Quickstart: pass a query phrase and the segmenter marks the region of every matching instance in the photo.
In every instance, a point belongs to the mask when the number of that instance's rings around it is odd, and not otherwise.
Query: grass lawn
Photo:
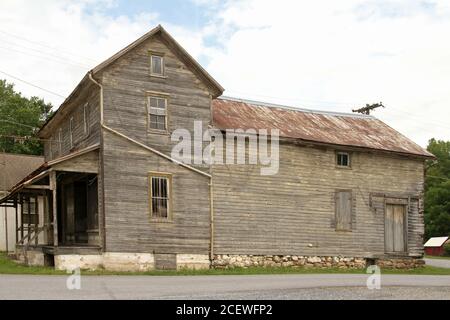
[[[430,259],[439,259],[450,260],[450,256],[431,256],[425,255],[425,258]]]
[[[275,268],[252,267],[248,268],[221,269],[196,270],[164,271],[132,272],[114,272],[101,270],[97,271],[82,271],[82,275],[138,275],[161,276],[174,275],[172,276],[195,275],[246,275],[269,274],[366,274],[365,269],[350,269],[328,268],[324,269],[318,268]],[[57,271],[50,267],[30,267],[19,264],[9,259],[5,253],[0,253],[0,274],[21,274],[44,275],[66,275],[66,271]],[[382,274],[411,274],[434,275],[450,275],[450,269],[425,266],[424,268],[409,270],[392,270],[386,269],[382,270]]]

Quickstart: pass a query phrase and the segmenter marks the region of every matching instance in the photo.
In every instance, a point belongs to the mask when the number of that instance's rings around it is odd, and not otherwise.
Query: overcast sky
[[[314,109],[345,112],[368,103],[382,102],[387,108],[378,110],[373,114],[424,147],[431,137],[450,140],[450,1],[380,0],[299,1],[247,0],[241,1],[187,0],[183,1],[123,0],[0,0],[0,77],[16,83],[16,88],[27,96],[39,96],[59,107],[62,98],[18,81],[3,72],[64,96],[68,95],[88,70],[160,23],[191,53],[226,90],[225,95]]]

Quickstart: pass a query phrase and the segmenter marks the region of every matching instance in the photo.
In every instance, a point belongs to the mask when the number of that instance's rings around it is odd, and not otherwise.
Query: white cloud
[[[114,0],[44,0],[40,1],[2,0],[0,4],[0,69],[51,90],[67,95],[88,70],[159,23],[163,24],[184,47],[195,57],[205,61],[204,66],[226,89],[225,94],[242,97],[326,110],[345,111],[370,103],[382,101],[388,108],[373,113],[423,146],[431,136],[450,140],[450,91],[448,87],[450,80],[450,7],[446,1],[410,1],[390,0],[292,1],[282,0],[275,2],[267,0],[230,1],[221,5],[219,1],[192,0],[195,5],[203,6],[211,20],[199,30],[190,29],[173,21],[162,21],[158,12],[143,12],[134,16],[109,16],[104,8],[114,8],[118,2]],[[42,96],[57,105],[61,99],[15,81],[24,94]],[[39,43],[48,45],[44,46],[23,40],[23,38]],[[11,33],[24,38],[11,37]]]
[[[224,50],[212,57],[208,69],[222,84],[230,95],[314,108],[349,112],[353,108],[381,100],[388,108],[373,113],[423,146],[431,136],[450,140],[450,91],[448,87],[450,80],[450,44],[447,40],[450,35],[450,10],[441,3],[410,1],[278,1],[275,7],[273,1],[251,0],[238,2],[229,2],[224,10],[216,16],[213,23],[216,30],[234,30],[221,40]]]

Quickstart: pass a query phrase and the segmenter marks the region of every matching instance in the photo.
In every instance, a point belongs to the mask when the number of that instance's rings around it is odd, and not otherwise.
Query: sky
[[[16,88],[26,96],[40,96],[57,107],[74,88],[86,72],[157,25],[162,24],[177,40],[225,89],[224,95],[311,109],[344,112],[380,101],[387,107],[378,109],[372,114],[425,148],[430,138],[450,140],[450,1],[386,0],[318,0],[314,1],[262,0],[172,0],[161,1],[145,0],[0,0],[0,77],[16,84]]]

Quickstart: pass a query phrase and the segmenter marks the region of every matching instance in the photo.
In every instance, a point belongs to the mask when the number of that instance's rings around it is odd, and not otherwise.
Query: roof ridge
[[[259,106],[263,106],[273,108],[279,108],[294,111],[309,113],[321,114],[325,115],[340,116],[358,118],[372,119],[376,120],[377,118],[373,116],[369,115],[340,112],[318,110],[289,106],[279,104],[260,101],[240,98],[226,96],[222,96],[215,99],[226,100],[245,103],[254,105]]]

